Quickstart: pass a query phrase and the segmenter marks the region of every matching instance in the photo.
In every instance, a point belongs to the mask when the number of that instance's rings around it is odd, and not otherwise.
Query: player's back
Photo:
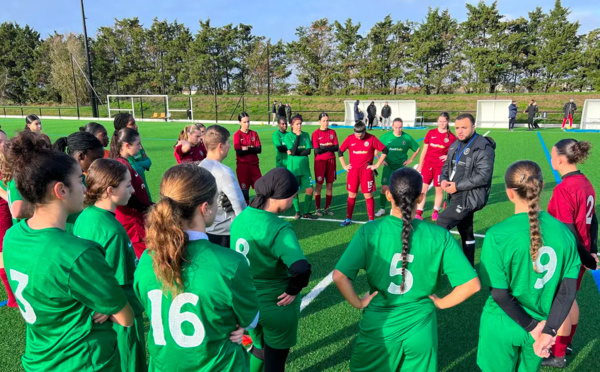
[[[530,237],[529,218],[527,213],[519,213],[490,228],[487,232],[482,251],[480,270],[480,276],[483,284],[493,288],[508,289],[529,315],[538,320],[547,318],[557,289],[564,277],[576,279],[579,271],[580,261],[576,249],[574,237],[565,225],[545,212],[539,212],[541,234],[543,243],[539,250],[534,269],[530,251]],[[502,310],[490,296],[483,310],[499,314],[505,314]]]

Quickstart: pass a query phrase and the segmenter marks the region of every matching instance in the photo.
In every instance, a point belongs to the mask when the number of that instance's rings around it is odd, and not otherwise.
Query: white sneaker
[[[386,212],[385,209],[381,209],[374,215],[377,217],[381,217],[381,216],[385,215]]]

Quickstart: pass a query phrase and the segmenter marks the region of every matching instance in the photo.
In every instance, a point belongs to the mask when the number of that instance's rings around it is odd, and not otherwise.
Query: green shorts
[[[350,361],[350,370],[354,372],[367,371],[376,371],[380,372],[393,371],[416,371],[433,372],[437,371],[437,355],[438,345],[437,320],[434,312],[429,322],[419,330],[405,339],[388,343],[376,343],[365,337],[360,334],[357,338]]]
[[[402,168],[402,167],[395,168],[387,166],[384,166],[383,169],[382,174],[381,185],[384,186],[388,186],[389,188],[390,177],[391,179],[391,174],[396,170]]]
[[[259,320],[257,328],[247,330],[253,341],[253,345],[259,349],[263,348],[263,342],[276,349],[287,349],[296,345],[297,341],[298,326],[300,315],[301,296],[299,294],[290,305],[284,307],[278,306],[274,303],[267,305],[260,303],[259,308]]]
[[[297,180],[299,184],[299,189],[302,190],[308,189],[313,187],[312,176],[308,175],[302,175],[300,176],[296,175]]]
[[[146,352],[144,332],[144,323],[143,316],[140,314],[134,318],[134,324],[130,327],[124,327],[114,323],[113,328],[117,334],[117,345],[120,353],[121,371],[132,371],[141,372],[149,370],[146,363]]]
[[[542,359],[535,354],[533,350],[534,339],[531,335],[508,316],[503,314],[494,314],[484,310],[481,317],[477,355],[477,364],[484,372],[493,371],[537,371],[541,365]]]

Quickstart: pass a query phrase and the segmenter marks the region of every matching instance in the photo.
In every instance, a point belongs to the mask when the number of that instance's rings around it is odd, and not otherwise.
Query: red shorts
[[[434,187],[441,187],[441,174],[442,168],[434,167],[424,164],[422,169],[421,174],[423,178],[423,183],[429,185],[433,182]]]
[[[324,182],[328,183],[332,183],[337,179],[336,170],[336,159],[329,159],[325,160],[315,160],[314,164],[315,182],[318,184],[323,184]]]
[[[366,168],[362,168],[358,169],[351,168],[348,172],[347,181],[347,190],[352,193],[357,193],[359,185],[362,193],[371,193],[376,191],[375,178],[372,170]]]
[[[586,269],[582,264],[580,270],[577,280],[577,291],[579,291],[581,284],[584,273],[585,275]]]
[[[236,165],[236,175],[241,189],[249,190],[251,186],[254,189],[254,185],[257,180],[262,177],[259,165],[254,164],[238,163]]]

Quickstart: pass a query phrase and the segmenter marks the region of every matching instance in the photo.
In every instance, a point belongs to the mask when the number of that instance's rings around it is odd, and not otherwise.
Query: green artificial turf
[[[303,310],[299,330],[298,345],[290,352],[287,371],[347,371],[361,312],[348,305],[332,283]],[[497,143],[495,168],[489,204],[475,215],[475,233],[484,234],[489,227],[513,214],[513,207],[506,197],[503,182],[504,171],[513,162],[523,159],[535,160],[543,170],[546,184],[541,206],[546,207],[556,182],[537,133],[518,128],[514,133],[506,130],[492,130],[489,134]],[[483,288],[478,294],[452,309],[438,311],[439,355],[439,371],[477,371],[476,360],[479,321],[483,305],[490,291]],[[332,271],[339,257],[358,228],[358,224],[342,228],[339,223],[322,221],[291,221],[305,254],[312,265],[313,272],[309,286],[302,293],[307,294]],[[600,360],[595,356],[600,338],[600,325],[594,321],[600,297],[591,275],[587,272],[577,298],[580,306],[581,318],[573,344],[575,355],[568,357],[569,365],[567,371],[600,371]],[[140,130],[144,146],[153,163],[151,170],[146,173],[152,195],[157,198],[160,178],[167,168],[175,164],[172,147],[183,124],[139,122]],[[18,311],[4,306],[0,310],[0,371],[21,371],[20,360],[25,344],[25,325]],[[263,174],[271,169],[275,162],[275,151],[270,137],[275,128],[256,124],[251,127],[258,132],[263,144],[263,152],[260,156]],[[600,133],[564,133],[556,129],[540,130],[543,141],[549,149],[560,139],[568,137],[591,141],[596,147],[600,146]],[[53,139],[70,134],[86,122],[60,120],[43,120],[43,129]],[[334,186],[333,210],[336,215],[331,219],[344,219],[346,206],[345,173],[341,172]],[[595,186],[600,184],[600,171],[596,165],[600,163],[600,151],[593,151],[591,156],[581,168]],[[0,124],[10,137],[24,126],[24,119],[0,119]],[[364,199],[359,196],[354,217],[355,221],[367,221]],[[367,291],[365,276],[361,274],[356,282],[357,292],[363,293]],[[426,220],[430,219],[433,194],[431,190],[424,215]],[[417,141],[425,136],[426,130],[407,130]],[[351,129],[337,129],[340,141],[351,133]],[[446,280],[439,290],[440,296],[449,293],[450,287]],[[235,168],[235,158],[233,150],[224,163]],[[476,264],[483,239],[477,238]],[[0,301],[6,300],[3,286],[0,290]],[[238,125],[225,125],[233,134]],[[102,122],[107,128],[112,134],[112,123]],[[318,127],[308,126],[303,130],[311,132]],[[378,191],[375,195],[377,210],[379,197]],[[380,137],[381,130],[375,130],[374,134]],[[488,130],[480,130],[481,135]],[[294,211],[288,211],[290,217]]]

